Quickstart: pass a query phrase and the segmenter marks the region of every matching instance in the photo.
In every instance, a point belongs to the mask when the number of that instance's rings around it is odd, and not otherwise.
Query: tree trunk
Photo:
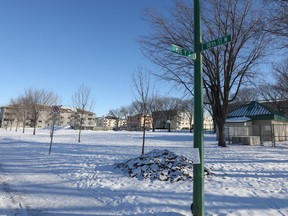
[[[189,121],[190,127],[190,133],[194,132],[193,131],[194,126],[193,122],[193,118],[190,118],[190,123]]]
[[[119,128],[119,117],[117,117],[116,124],[116,129],[118,132]]]
[[[36,133],[36,123],[34,124],[33,135],[37,134]]]
[[[223,122],[224,121],[220,121],[219,123],[218,121],[217,128],[218,142],[218,146],[225,147],[226,147],[226,143],[225,128],[225,121]]]
[[[146,116],[144,116],[143,129],[143,136],[142,149],[142,156],[144,153],[145,139],[145,134],[146,128],[145,130],[146,122]]]
[[[25,121],[23,124],[23,131],[21,132],[25,133]]]
[[[80,143],[81,134],[82,126],[82,122],[80,125],[78,137],[78,143]]]

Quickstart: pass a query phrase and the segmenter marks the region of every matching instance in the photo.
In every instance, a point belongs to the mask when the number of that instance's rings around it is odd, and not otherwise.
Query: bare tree
[[[34,129],[33,130],[33,135],[37,134],[36,133],[37,123],[40,117],[43,113],[45,111],[51,107],[52,105],[57,103],[58,97],[58,96],[51,91],[40,89],[39,89],[30,88],[25,90],[24,95],[25,99],[27,103],[26,103],[29,107],[29,112],[31,112]]]
[[[254,101],[258,99],[259,99],[259,93],[257,89],[258,88],[250,87],[245,87],[247,88],[243,88],[239,90],[237,95],[234,101],[235,103],[239,103],[244,104],[248,102]]]
[[[194,114],[194,100],[192,99],[187,99],[189,100],[184,100],[182,103],[182,108],[186,113],[189,119],[189,123],[190,131],[191,133],[193,128]]]
[[[261,99],[268,102],[272,102],[276,104],[277,102],[278,101],[285,98],[286,94],[284,94],[278,89],[277,85],[269,83],[265,83],[258,86],[258,88],[260,99]]]
[[[121,120],[125,119],[126,121],[127,119],[127,117],[130,111],[128,110],[131,109],[127,106],[122,106],[119,108],[110,110],[108,114],[108,115],[112,116],[116,118],[116,128],[114,129],[118,130],[120,125],[119,125]],[[120,126],[124,126],[126,125],[122,125]]]
[[[167,96],[169,97],[162,97],[162,110],[169,110],[178,109],[182,107],[183,105],[183,99],[175,97],[171,97]]]
[[[145,73],[144,69],[139,67],[137,71],[133,74],[132,79],[133,85],[133,89],[135,100],[133,104],[134,108],[138,111],[138,114],[142,115],[144,120],[143,121],[143,133],[142,152],[141,150],[142,156],[144,153],[145,140],[146,122],[147,116],[151,114],[149,109],[150,107],[149,102],[150,102],[149,98],[153,91],[151,85],[150,81],[150,77],[147,71]]]
[[[115,117],[116,121],[116,128],[114,129],[118,130],[119,128],[119,122],[122,116],[122,113],[120,109],[113,109],[109,111],[108,115]]]
[[[203,58],[203,82],[206,101],[211,108],[212,116],[218,130],[218,146],[226,146],[225,133],[224,127],[229,103],[235,99],[242,84],[251,80],[256,76],[253,72],[253,67],[259,63],[261,59],[265,54],[265,49],[268,43],[267,35],[263,33],[264,25],[261,15],[261,9],[254,10],[251,0],[244,1],[226,0],[208,0],[203,4],[202,13],[202,18],[203,40],[207,42],[224,35],[230,34],[233,37],[231,43],[213,48],[202,52]],[[171,44],[175,44],[192,51],[194,46],[193,11],[192,6],[178,0],[169,17],[151,12],[146,16],[153,26],[155,32],[139,39],[144,55],[156,64],[162,68],[161,73],[157,75],[167,81],[170,81],[185,88],[187,92],[194,96],[193,87],[194,79],[192,71],[194,64],[193,60],[170,52]],[[233,92],[234,96],[230,97]]]
[[[19,119],[20,122],[22,122],[22,132],[25,133],[25,129],[29,114],[29,104],[30,104],[27,97],[24,95],[20,95],[15,101],[16,104],[18,104],[16,109],[18,113],[17,115]]]
[[[288,59],[286,59],[280,63],[276,64],[275,63],[271,72],[272,76],[273,79],[269,79],[269,81],[267,82],[263,82],[258,85],[258,94],[260,95],[261,99],[268,101],[275,100],[279,100],[288,98]]]
[[[176,117],[177,118],[178,113],[178,109],[183,109],[183,103],[182,99],[175,97],[161,97],[159,96],[154,99],[154,109],[152,115],[153,113],[153,121],[160,121],[160,123],[164,128],[167,123],[168,125],[168,132],[171,132],[171,120]]]
[[[78,88],[78,89],[72,96],[72,102],[75,109],[76,107],[77,112],[76,117],[75,115],[76,120],[79,125],[78,143],[79,142],[80,144],[81,138],[81,134],[82,128],[85,122],[85,120],[89,114],[92,110],[94,105],[94,96],[92,95],[91,88],[88,87],[83,84]]]
[[[122,114],[120,114],[123,118],[127,120],[127,117],[129,113],[129,106],[121,106],[120,109],[120,113]]]
[[[135,109],[135,106],[133,101],[129,106],[127,106],[128,115],[127,113],[128,116],[139,114],[139,113],[138,109]]]
[[[274,66],[273,73],[276,81],[275,86],[279,92],[281,92],[283,98],[288,98],[288,57],[281,62],[281,63]]]
[[[162,102],[163,102],[161,96],[160,98],[157,94],[153,96],[151,96],[149,106],[150,104],[150,108],[149,108],[151,112],[152,116],[153,119],[151,120],[153,121],[152,124],[152,130],[154,133],[155,129],[155,121],[157,117],[156,115],[155,117],[155,113],[158,111],[162,110],[163,105]]]
[[[264,0],[264,2],[267,6],[268,10],[267,15],[267,26],[266,30],[270,33],[275,36],[276,41],[283,45],[282,48],[288,48],[288,1],[286,0]]]
[[[11,107],[12,107],[16,122],[16,126],[15,130],[17,133],[19,123],[21,120],[21,113],[22,113],[21,109],[23,108],[20,102],[20,99],[18,98],[16,99],[11,99],[10,101]]]
[[[283,113],[287,113],[287,109],[288,89],[288,65],[287,61],[283,61],[282,63],[274,66],[272,73],[275,79],[269,82],[261,83],[258,87],[259,98],[265,101],[270,103],[267,104],[274,107],[273,108],[279,112]]]

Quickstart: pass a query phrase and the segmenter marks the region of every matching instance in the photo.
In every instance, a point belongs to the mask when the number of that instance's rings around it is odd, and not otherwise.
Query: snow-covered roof
[[[251,121],[252,119],[248,117],[242,116],[244,117],[238,117],[230,118],[226,119],[226,123],[241,123]]]
[[[228,119],[239,117],[248,117],[252,119],[250,120],[271,120],[284,121],[288,121],[288,117],[283,114],[272,109],[263,104],[261,104],[255,101],[252,102],[236,109],[227,114],[226,122],[229,121]]]
[[[73,112],[77,112],[77,109],[72,107],[61,106],[61,109],[70,110]]]
[[[274,113],[263,105],[259,103],[255,102],[254,102],[249,103],[249,104],[239,108],[231,112],[227,115],[228,118],[239,117],[244,117],[248,116],[250,117],[254,116],[269,115],[274,114]]]

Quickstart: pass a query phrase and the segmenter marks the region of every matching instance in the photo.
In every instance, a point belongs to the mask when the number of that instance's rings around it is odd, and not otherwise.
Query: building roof
[[[248,122],[252,120],[251,118],[243,116],[244,117],[240,117],[228,118],[226,121],[226,123],[239,123]]]
[[[264,120],[270,120],[274,119],[275,120],[288,121],[288,118],[282,114],[278,112],[274,111],[266,106],[257,102],[254,101],[250,103],[240,107],[230,112],[227,116],[227,120],[232,118],[241,117],[248,117],[252,119],[253,120],[259,119]]]

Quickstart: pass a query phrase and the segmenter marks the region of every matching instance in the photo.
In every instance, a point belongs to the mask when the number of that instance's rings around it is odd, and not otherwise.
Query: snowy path
[[[83,131],[81,144],[77,143],[77,131],[67,130],[56,131],[51,156],[48,155],[49,141],[49,130],[39,130],[36,136],[29,135],[29,129],[25,134],[7,131],[0,129],[0,215],[30,216],[55,215],[63,216],[98,215],[104,215],[179,216],[183,215],[190,216],[190,207],[192,196],[192,182],[180,182],[174,183],[155,181],[131,179],[126,175],[114,169],[113,164],[126,161],[140,155],[142,141],[142,134],[137,132],[97,132]],[[279,216],[288,215],[288,143],[279,145],[275,148],[268,146],[230,146],[226,148],[221,148],[216,145],[215,137],[210,135],[205,138],[205,163],[216,175],[205,179],[205,215],[212,216]],[[192,135],[177,133],[147,133],[146,152],[156,148],[161,149],[166,148],[181,155],[188,156],[192,143]]]

